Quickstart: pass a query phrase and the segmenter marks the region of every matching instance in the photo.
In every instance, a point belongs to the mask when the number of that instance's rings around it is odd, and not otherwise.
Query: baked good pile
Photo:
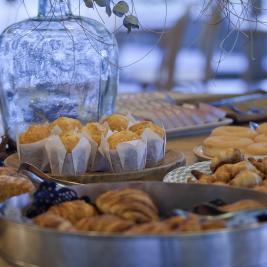
[[[113,114],[103,119],[99,122],[90,122],[84,125],[79,120],[65,117],[61,117],[50,123],[36,125],[32,125],[17,137],[17,145],[20,162],[26,162],[32,164],[44,171],[50,171],[55,175],[63,175],[70,176],[83,174],[87,172],[106,171],[120,172],[127,171],[136,171],[159,165],[163,161],[165,154],[166,138],[165,129],[149,121],[136,121],[130,116],[126,116],[119,114]]]
[[[129,235],[152,234],[166,234],[207,231],[222,229],[226,227],[226,221],[222,220],[208,220],[193,213],[189,213],[188,216],[170,216],[162,218],[156,205],[149,195],[145,192],[138,189],[130,188],[121,189],[104,192],[98,196],[94,204],[86,202],[82,200],[76,200],[64,202],[51,207],[45,212],[37,216],[33,217],[32,221],[36,225],[40,227],[65,231],[104,234],[119,234]],[[246,199],[235,203],[221,206],[220,209],[224,212],[230,212],[253,209],[264,208],[264,205],[259,202],[252,200]]]
[[[195,182],[206,184],[227,185],[239,187],[251,188],[260,191],[267,193],[267,157],[265,158],[258,159],[251,157],[246,159],[243,153],[239,149],[229,148],[229,149],[221,151],[218,155],[212,159],[210,167],[212,174],[203,173],[197,170],[192,170],[192,174],[197,180],[189,178],[188,182],[194,183]]]
[[[203,150],[204,154],[210,157],[214,157],[219,155],[221,151],[230,148],[234,148],[238,149],[243,153],[248,156],[267,156],[267,123],[263,123],[254,131],[248,127],[234,126],[225,126],[219,127],[214,129],[209,137],[204,140],[203,146]]]

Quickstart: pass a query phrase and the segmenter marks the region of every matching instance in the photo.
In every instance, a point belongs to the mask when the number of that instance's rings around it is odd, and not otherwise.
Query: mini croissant
[[[52,207],[48,209],[47,213],[56,215],[68,220],[73,224],[74,224],[81,219],[85,217],[88,217],[96,215],[97,213],[95,209],[92,205],[88,204],[84,201],[80,200],[73,200],[75,201],[70,201],[66,202],[53,206]]]
[[[262,184],[262,177],[256,173],[248,170],[244,170],[237,174],[233,180],[231,180],[230,185],[241,187],[251,187]]]
[[[109,214],[115,215],[124,219],[140,223],[155,221],[159,219],[158,215],[158,211],[155,205],[148,195],[145,192],[135,189],[126,188],[124,189],[112,191],[109,191],[99,196],[96,201],[96,204],[99,210],[104,213]]]
[[[110,215],[103,215],[99,216],[87,217],[82,219],[75,224],[75,228],[80,231],[90,231],[106,233],[117,233],[124,232],[134,225],[133,222],[124,220],[116,216]]]

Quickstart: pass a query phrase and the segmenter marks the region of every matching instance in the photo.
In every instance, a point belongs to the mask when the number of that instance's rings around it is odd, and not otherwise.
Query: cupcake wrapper
[[[147,150],[146,167],[149,168],[159,165],[161,163],[165,156],[166,138],[166,134],[163,139],[162,137],[161,137],[150,129],[148,128],[146,129],[145,129],[142,135],[142,138],[147,141]]]
[[[109,150],[109,147],[107,142],[105,139],[104,146],[104,150],[110,166],[110,169],[114,172],[119,172],[134,171],[143,170],[145,166],[147,150],[147,146],[145,141],[143,140],[137,140],[129,142],[125,142],[118,145],[116,149],[117,150]]]
[[[94,161],[93,161],[91,166],[90,171],[95,172],[109,171],[110,170],[108,162],[104,155],[97,149],[97,150]]]
[[[33,165],[43,171],[49,171],[49,162],[45,148],[45,145],[47,141],[47,139],[42,140],[34,143],[28,144],[21,144],[19,143],[19,139],[17,136],[17,147],[20,163],[28,163]]]
[[[81,137],[80,141],[73,150],[72,153],[67,153],[67,152],[59,136],[55,135],[49,137],[46,144],[46,150],[48,157],[52,174],[56,175],[75,176],[80,175],[86,173],[88,166],[88,162],[91,150],[91,146],[89,142],[85,137]]]

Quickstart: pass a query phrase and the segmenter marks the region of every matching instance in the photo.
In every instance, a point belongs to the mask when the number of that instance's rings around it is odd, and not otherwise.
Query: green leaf
[[[93,8],[93,0],[84,0],[84,2],[86,6],[86,7],[91,8]]]
[[[127,3],[124,1],[119,1],[113,8],[113,12],[116,16],[121,17],[122,17],[129,11],[129,7]]]
[[[94,0],[94,1],[98,6],[102,7],[106,7],[106,0]]]
[[[130,33],[132,29],[132,28],[136,28],[139,29],[139,23],[138,18],[132,15],[128,15],[127,17],[126,15],[123,21],[123,25],[128,29],[128,33]]]

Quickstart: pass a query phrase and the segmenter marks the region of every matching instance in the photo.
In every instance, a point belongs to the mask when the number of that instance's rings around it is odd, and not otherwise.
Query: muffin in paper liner
[[[164,137],[159,136],[159,135],[149,128],[146,128],[143,133],[142,136],[143,139],[146,140],[147,144],[147,151],[146,164],[146,168],[149,168],[154,167],[158,165],[164,160],[166,147],[166,134],[164,134]]]
[[[41,140],[37,142],[26,144],[20,144],[18,135],[17,138],[17,149],[20,163],[28,163],[33,165],[43,171],[49,171],[49,162],[46,151],[45,146],[47,139]]]
[[[106,136],[110,130],[107,123],[100,124],[96,122],[91,122],[87,124],[82,128],[82,134],[87,137],[92,147],[92,149],[88,164],[88,172],[108,171],[109,169],[109,165],[106,159],[104,154],[99,149],[100,143],[101,145],[102,136]],[[93,126],[89,130],[88,126]]]
[[[80,175],[86,173],[88,166],[88,161],[90,156],[91,150],[91,145],[87,138],[82,135],[78,143],[74,148],[71,153],[67,153],[67,151],[59,136],[57,135],[53,135],[48,138],[45,147],[49,161],[52,174],[62,176],[75,176]]]
[[[139,140],[135,140],[121,143],[117,145],[116,149],[110,150],[109,145],[106,138],[102,138],[100,149],[105,155],[108,161],[110,168],[113,172],[118,172],[135,171],[144,170],[146,162],[147,146],[146,141],[141,139]]]

